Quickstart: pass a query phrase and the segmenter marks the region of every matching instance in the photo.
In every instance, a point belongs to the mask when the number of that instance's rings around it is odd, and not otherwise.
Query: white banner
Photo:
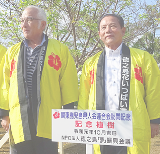
[[[132,112],[130,111],[121,111],[93,110],[77,110],[57,109],[53,109],[52,112],[52,141],[61,142],[70,142],[75,143],[94,144],[107,145],[124,146],[129,146],[129,147],[133,146],[133,140],[132,119]]]

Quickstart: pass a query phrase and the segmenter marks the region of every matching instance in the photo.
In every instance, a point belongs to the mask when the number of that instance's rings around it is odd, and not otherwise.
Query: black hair
[[[98,30],[100,30],[100,23],[103,18],[107,16],[112,16],[117,18],[119,23],[122,29],[124,26],[124,22],[123,18],[119,15],[115,14],[109,14],[105,13],[103,14],[102,14],[98,21]]]

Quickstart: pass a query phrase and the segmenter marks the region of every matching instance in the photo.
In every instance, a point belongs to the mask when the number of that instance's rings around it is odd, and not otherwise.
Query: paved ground
[[[7,141],[2,147],[1,149],[0,147],[0,154],[9,154],[9,142]],[[5,130],[4,132],[3,127],[2,129],[0,125],[0,140],[2,138],[5,133]]]
[[[151,149],[150,154],[160,154],[160,128],[159,131],[159,135],[155,137],[152,139],[151,140]]]
[[[64,144],[64,154],[86,154],[85,151],[85,145],[83,144],[73,144],[68,143]],[[153,139],[151,139],[151,150],[150,154],[160,154],[160,131],[158,136],[157,136]],[[2,146],[4,147],[0,148],[0,154],[9,154],[9,143],[8,141]],[[1,127],[0,129],[0,139],[2,138],[5,132],[4,131]]]

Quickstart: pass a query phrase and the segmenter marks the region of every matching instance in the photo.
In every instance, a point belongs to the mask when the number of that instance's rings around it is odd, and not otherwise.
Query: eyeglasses
[[[20,18],[20,22],[23,23],[26,21],[28,23],[30,23],[34,20],[40,20],[42,19],[38,19],[33,17],[28,17],[24,18]]]

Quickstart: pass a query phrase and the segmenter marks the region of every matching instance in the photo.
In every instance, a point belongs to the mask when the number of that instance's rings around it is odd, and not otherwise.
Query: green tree
[[[154,57],[158,64],[159,62],[160,64],[160,52],[159,48],[160,44],[160,37],[155,37],[154,32],[149,32],[147,33],[140,38],[134,43],[132,47],[141,49],[146,51],[150,53],[151,55],[152,53]]]
[[[0,1],[1,8],[0,15],[0,34],[3,45],[4,44],[8,47],[22,40],[23,39],[23,35],[20,29],[20,25],[19,20],[22,12],[26,6],[31,5],[37,5],[43,8],[47,14],[48,22],[48,26],[45,32],[50,38],[54,38],[64,43],[68,46],[75,61],[78,73],[81,69],[81,67],[85,61],[87,59],[91,56],[100,51],[104,48],[103,44],[100,40],[98,34],[97,24],[98,20],[103,12],[120,14],[124,18],[127,29],[126,34],[124,38],[124,42],[130,45],[133,40],[140,35],[143,35],[154,26],[151,20],[155,21],[159,19],[159,9],[158,11],[159,1],[157,0],[157,5],[146,5],[146,3],[138,0],[100,0],[102,1],[94,0],[56,0],[41,0],[43,1],[35,0],[30,0],[24,1],[20,0],[14,1],[7,1]]]

